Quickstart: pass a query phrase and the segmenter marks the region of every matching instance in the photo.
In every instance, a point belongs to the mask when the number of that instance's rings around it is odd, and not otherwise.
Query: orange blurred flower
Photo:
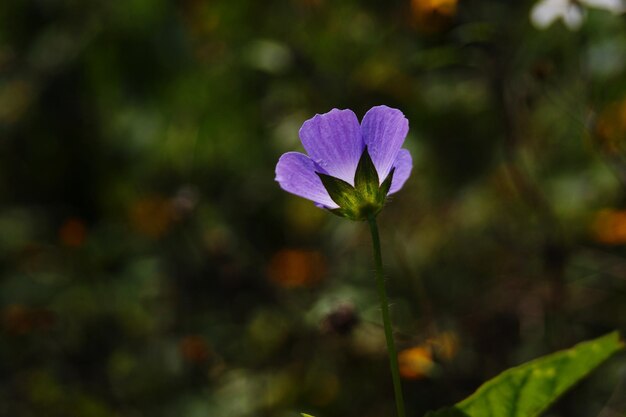
[[[208,361],[211,356],[211,350],[209,344],[203,336],[197,335],[189,335],[182,339],[179,344],[179,350],[182,356],[187,362],[194,363],[204,363]]]
[[[594,239],[600,243],[614,245],[626,243],[626,210],[621,210],[606,209],[598,211],[591,225],[591,232]]]
[[[324,276],[326,272],[326,263],[322,254],[316,251],[293,249],[283,249],[274,254],[269,263],[267,270],[268,277],[274,283],[286,288],[305,287],[311,286],[319,282]]]
[[[186,0],[181,2],[181,9],[186,29],[190,31],[194,38],[211,35],[215,29],[219,26],[220,20],[220,16],[216,12],[215,7],[208,2],[200,0]]]
[[[131,206],[129,215],[132,227],[139,233],[148,237],[155,239],[162,237],[169,229],[175,217],[175,211],[170,200],[157,195],[143,197],[137,200]]]
[[[85,240],[86,236],[86,227],[83,221],[77,218],[69,218],[62,224],[58,232],[59,240],[64,246],[72,247],[76,248],[82,246]]]
[[[447,27],[456,15],[457,11],[457,6],[458,0],[411,0],[411,6],[413,21],[417,29],[427,32],[437,32]]]
[[[429,339],[428,343],[439,358],[445,361],[448,361],[454,358],[457,354],[459,350],[459,339],[456,333],[450,331],[446,331],[440,333],[434,337]]]
[[[418,346],[401,351],[398,355],[398,360],[400,375],[406,379],[420,379],[429,376],[434,367],[434,362],[432,358],[432,353],[430,348],[423,346]]]
[[[2,320],[3,328],[9,333],[16,335],[23,335],[36,330],[46,330],[53,326],[56,321],[54,313],[46,309],[38,308],[33,308],[19,304],[12,304],[5,307],[2,312]]]
[[[30,319],[28,310],[25,306],[17,304],[13,304],[6,307],[3,312],[3,326],[9,333],[16,334],[25,334],[30,332],[33,326]]]
[[[626,143],[626,99],[622,101],[610,104],[599,115],[595,127],[595,136],[600,146],[605,150],[609,152],[616,152],[623,148]]]

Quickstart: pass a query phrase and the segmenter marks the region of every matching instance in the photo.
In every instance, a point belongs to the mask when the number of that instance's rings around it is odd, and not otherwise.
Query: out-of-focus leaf
[[[566,391],[624,346],[616,331],[599,338],[578,344],[572,348],[555,353],[507,370],[484,384],[471,396],[452,407],[428,413],[426,417],[531,417],[538,416]]]

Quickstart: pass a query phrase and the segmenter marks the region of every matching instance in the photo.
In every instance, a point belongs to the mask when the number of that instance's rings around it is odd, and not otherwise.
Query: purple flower
[[[313,201],[317,206],[331,210],[337,214],[357,220],[361,220],[380,211],[387,195],[392,194],[400,190],[409,176],[412,168],[412,161],[409,151],[401,148],[408,131],[408,121],[401,111],[384,106],[376,106],[367,111],[360,125],[354,111],[334,109],[324,114],[318,114],[304,123],[299,132],[300,139],[308,155],[296,152],[288,152],[282,155],[276,167],[276,180],[285,191]]]

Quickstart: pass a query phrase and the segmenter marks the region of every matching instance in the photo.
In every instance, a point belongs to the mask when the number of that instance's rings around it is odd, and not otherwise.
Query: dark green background
[[[293,416],[300,410],[320,417],[393,416],[393,397],[377,303],[367,227],[323,212],[309,202],[281,191],[273,179],[275,162],[284,151],[301,150],[297,133],[302,121],[333,108],[352,108],[360,118],[373,105],[384,104],[401,109],[411,123],[406,145],[415,159],[412,177],[379,216],[392,310],[400,349],[418,346],[444,332],[456,335],[458,348],[449,359],[434,351],[435,368],[427,377],[403,383],[410,416],[460,400],[488,378],[513,365],[615,329],[626,330],[626,220],[617,211],[625,206],[626,150],[626,20],[602,10],[589,10],[582,29],[571,32],[559,21],[543,32],[532,26],[528,14],[533,2],[465,0],[454,10],[428,7],[427,1],[235,0],[2,0],[0,6],[0,416],[186,417]],[[625,413],[625,357],[614,358],[553,408],[553,416],[594,416],[609,409]]]

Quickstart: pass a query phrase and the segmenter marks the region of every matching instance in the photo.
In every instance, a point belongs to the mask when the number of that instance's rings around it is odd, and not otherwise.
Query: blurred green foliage
[[[0,416],[42,416],[297,416],[300,410],[324,417],[392,415],[393,402],[365,225],[340,219],[278,189],[272,173],[280,153],[301,148],[296,134],[303,120],[334,107],[354,109],[358,116],[377,103],[400,108],[411,122],[407,145],[414,157],[413,176],[379,216],[399,347],[405,351],[405,392],[411,416],[460,400],[488,378],[513,365],[614,329],[626,330],[626,158],[626,27],[623,16],[589,8],[583,28],[572,33],[560,21],[543,31],[531,25],[528,14],[534,2],[393,0],[388,2],[309,0],[266,1],[180,0],[79,1],[75,0],[4,0],[0,4]],[[625,412],[625,358],[620,356],[557,404],[552,415],[582,416]]]

